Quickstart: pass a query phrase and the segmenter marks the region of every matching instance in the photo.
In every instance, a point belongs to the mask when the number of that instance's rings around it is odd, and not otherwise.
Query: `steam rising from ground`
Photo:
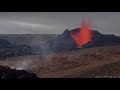
[[[44,35],[46,36],[42,35],[44,36],[41,35],[40,37],[36,36],[36,37],[31,38],[31,44],[29,41],[29,45],[34,49],[35,54],[38,54],[35,56],[39,55],[42,55],[38,58],[36,58],[34,57],[35,55],[32,57],[31,55],[25,56],[18,60],[16,60],[17,62],[13,65],[9,66],[12,68],[15,68],[19,70],[28,70],[29,67],[33,67],[32,64],[38,62],[40,62],[39,65],[40,66],[42,67],[46,65],[45,63],[51,60],[51,58],[52,54],[53,54],[52,50],[50,50],[51,49],[47,47],[49,46],[46,46],[43,44],[48,40],[56,37],[56,34],[55,36],[53,35]],[[48,57],[48,53],[49,53],[51,53],[51,56]],[[47,40],[45,39],[47,38]],[[39,40],[39,44],[38,42]],[[48,50],[50,51],[48,52],[48,51]]]
[[[25,59],[23,60],[20,61],[20,60],[13,65],[12,64],[11,68],[15,68],[19,70],[28,70],[26,69],[30,66],[29,65],[34,61],[27,58],[23,58]]]
[[[28,67],[31,62],[32,64],[32,60],[25,60],[20,63],[16,64],[16,69],[20,70],[27,69],[27,67]]]
[[[16,61],[15,64],[12,64],[10,65],[11,68],[14,68],[18,70],[27,70],[27,71],[30,71],[30,69],[35,68],[35,67],[46,67],[49,61],[50,62],[52,59],[53,55],[51,54],[50,55],[45,55],[45,54],[44,55],[33,55],[33,56],[30,56],[28,55],[29,56],[21,57],[21,58],[19,57],[19,59],[18,58],[15,61]],[[38,65],[37,63],[39,63]],[[44,52],[43,52],[44,53]],[[36,64],[37,64],[37,65]]]

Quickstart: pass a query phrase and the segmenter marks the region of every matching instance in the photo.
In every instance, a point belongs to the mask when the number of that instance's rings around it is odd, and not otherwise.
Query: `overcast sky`
[[[25,34],[23,33],[28,34],[61,34],[64,30],[68,28],[69,29],[76,28],[81,26],[81,21],[82,23],[83,18],[88,22],[91,28],[91,29],[95,29],[102,33],[109,34],[111,34],[120,35],[120,12],[0,12],[0,34]]]

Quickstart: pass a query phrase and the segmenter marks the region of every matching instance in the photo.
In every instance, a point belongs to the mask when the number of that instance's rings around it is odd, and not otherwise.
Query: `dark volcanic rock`
[[[92,47],[96,47],[107,46],[120,45],[120,38],[116,37],[118,36],[112,35],[103,35],[102,33],[102,35],[94,37],[92,41],[84,45],[83,47],[88,47],[88,48]]]
[[[5,58],[15,56],[28,55],[34,54],[33,53],[32,48],[30,46],[23,44],[16,45],[12,45],[11,43],[6,40],[2,39],[0,39],[0,58]]]
[[[26,72],[25,70],[20,70],[12,69],[9,67],[4,66],[0,66],[0,78],[38,78],[35,74]]]
[[[7,46],[5,45],[11,45],[11,43],[4,39],[0,39],[0,46],[5,46],[3,45]]]
[[[29,55],[33,54],[33,51],[31,47],[27,45],[23,44],[18,44],[20,45],[15,45],[14,48],[14,55]]]
[[[56,51],[54,52],[68,50],[75,49],[76,46],[77,48],[77,46],[72,37],[71,36],[70,31],[68,29],[66,30],[60,35],[56,38],[52,40],[51,40],[46,43],[47,47],[51,48],[49,49],[54,51]]]

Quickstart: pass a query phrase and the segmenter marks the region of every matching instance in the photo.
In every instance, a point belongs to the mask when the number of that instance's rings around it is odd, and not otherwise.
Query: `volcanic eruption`
[[[48,52],[49,50],[55,52],[68,51],[81,49],[85,48],[98,47],[111,46],[116,45],[120,45],[120,39],[119,37],[114,35],[115,34],[103,34],[96,30],[92,30],[89,26],[85,21],[83,21],[82,26],[77,28],[71,29],[72,30],[67,29],[61,34],[57,37],[51,40],[49,40],[44,44],[45,48],[48,47],[48,51],[47,49]]]
[[[81,46],[87,43],[92,40],[92,32],[89,27],[89,25],[85,22],[82,23],[82,28],[75,32],[71,32],[71,35],[72,37],[75,41],[78,46]]]

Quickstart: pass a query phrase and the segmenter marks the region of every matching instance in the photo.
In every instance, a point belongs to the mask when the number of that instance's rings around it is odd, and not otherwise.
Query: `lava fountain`
[[[92,41],[92,35],[93,37],[92,32],[90,29],[89,25],[85,22],[83,22],[82,25],[83,26],[79,29],[80,30],[75,33],[71,33],[72,38],[73,38],[78,46],[82,46],[90,41]]]

